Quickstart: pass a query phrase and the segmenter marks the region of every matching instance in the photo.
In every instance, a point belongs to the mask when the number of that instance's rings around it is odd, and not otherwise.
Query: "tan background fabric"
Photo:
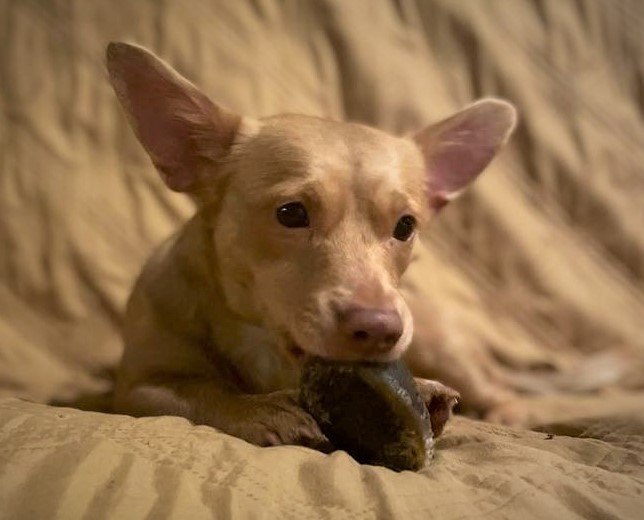
[[[133,40],[156,51],[217,100],[239,112],[258,116],[287,111],[354,119],[400,133],[418,128],[483,95],[499,95],[516,103],[522,118],[513,142],[468,195],[440,216],[419,254],[414,289],[463,317],[477,345],[512,367],[544,362],[573,366],[590,353],[610,349],[644,352],[644,127],[642,123],[644,72],[644,8],[636,0],[390,1],[166,1],[0,1],[0,395],[42,402],[65,402],[109,391],[112,370],[120,354],[119,317],[132,282],[146,255],[191,213],[190,202],[165,190],[124,120],[105,78],[103,53],[108,40]],[[178,419],[136,420],[36,406],[9,399],[0,406],[0,495],[10,498],[12,516],[43,517],[45,504],[65,519],[101,510],[106,517],[141,516],[158,510],[180,518],[183,510],[247,513],[269,499],[277,512],[298,510],[280,495],[299,496],[302,515],[358,518],[399,513],[400,518],[496,515],[637,517],[636,503],[643,507],[641,384],[644,364],[633,363],[631,391],[581,397],[535,398],[532,414],[534,425],[555,424],[571,438],[544,440],[544,436],[458,420],[443,441],[444,451],[428,474],[397,476],[382,470],[354,466],[340,455],[328,459],[297,447],[264,452]],[[267,469],[277,460],[288,478],[278,486]],[[617,413],[630,434],[609,435]],[[243,470],[251,475],[239,489],[233,483]],[[332,486],[339,478],[352,483],[350,487]],[[205,452],[212,462],[206,469],[200,461]]]

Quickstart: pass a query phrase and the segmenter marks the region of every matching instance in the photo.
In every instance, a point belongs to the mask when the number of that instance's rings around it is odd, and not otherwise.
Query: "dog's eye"
[[[295,228],[308,227],[309,225],[308,215],[304,206],[299,202],[290,202],[279,207],[276,212],[277,220],[284,226],[290,228]]]
[[[413,216],[409,215],[405,215],[399,219],[397,223],[393,232],[393,237],[400,241],[407,241],[412,235],[415,229],[416,225],[416,220]]]

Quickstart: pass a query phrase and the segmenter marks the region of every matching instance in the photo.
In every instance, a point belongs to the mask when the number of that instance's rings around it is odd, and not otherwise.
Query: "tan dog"
[[[190,194],[199,207],[195,216],[154,254],[141,273],[128,305],[125,330],[125,350],[116,388],[115,409],[137,415],[177,414],[260,445],[295,443],[315,446],[325,441],[312,418],[299,408],[294,397],[300,361],[309,354],[336,359],[397,360],[412,342],[414,319],[398,288],[420,230],[443,205],[457,196],[488,164],[511,133],[515,123],[515,110],[506,102],[491,99],[481,101],[408,139],[395,137],[365,126],[297,115],[282,115],[258,120],[234,115],[217,105],[158,58],[140,47],[115,42],[107,48],[109,78],[136,134],[169,188]],[[458,394],[438,383],[426,381],[419,385],[433,413],[435,431],[439,432]]]

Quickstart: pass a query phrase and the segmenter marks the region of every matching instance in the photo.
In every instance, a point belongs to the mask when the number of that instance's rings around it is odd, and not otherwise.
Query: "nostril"
[[[359,330],[355,332],[354,331],[353,336],[354,340],[361,342],[363,342],[369,339],[369,335],[367,331],[361,330]]]

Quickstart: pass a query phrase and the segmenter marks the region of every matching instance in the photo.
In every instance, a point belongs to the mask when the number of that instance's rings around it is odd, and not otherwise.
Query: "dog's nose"
[[[345,339],[350,347],[365,353],[383,353],[393,349],[403,332],[403,325],[401,317],[397,311],[388,309],[354,307],[346,310],[340,314],[339,325]]]

